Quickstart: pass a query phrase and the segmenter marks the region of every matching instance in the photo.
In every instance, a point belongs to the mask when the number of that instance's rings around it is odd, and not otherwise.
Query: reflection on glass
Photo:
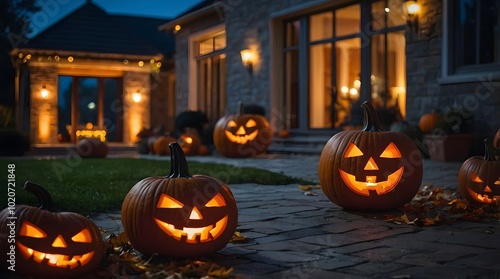
[[[359,4],[354,5],[339,9],[335,11],[335,36],[341,36],[355,34],[360,32],[360,8]]]
[[[333,37],[333,16],[332,12],[326,12],[324,13],[318,14],[310,16],[310,41],[314,41],[326,39]]]
[[[120,102],[118,92],[118,80],[111,78],[104,78],[104,98],[103,111],[104,115],[103,124],[106,130],[106,135],[107,141],[111,142],[120,140],[118,132],[118,112]]]

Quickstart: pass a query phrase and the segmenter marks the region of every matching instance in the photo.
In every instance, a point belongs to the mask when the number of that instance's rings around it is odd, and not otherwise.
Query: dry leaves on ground
[[[205,279],[230,278],[234,268],[221,266],[206,259],[179,259],[161,258],[154,255],[149,258],[143,258],[141,254],[132,247],[125,233],[121,233],[117,235],[108,233],[104,231],[102,233],[107,235],[104,240],[106,245],[107,251],[105,258],[99,268],[92,273],[82,278],[94,278],[145,279],[177,279],[200,278]],[[234,236],[232,242],[243,242],[247,239],[238,232]]]

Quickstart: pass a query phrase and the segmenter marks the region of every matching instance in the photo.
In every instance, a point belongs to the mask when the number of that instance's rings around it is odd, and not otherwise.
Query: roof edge
[[[28,53],[32,55],[46,55],[53,56],[51,55],[68,56],[85,57],[89,58],[112,59],[112,60],[119,59],[144,60],[154,59],[156,60],[160,60],[164,58],[164,55],[160,53],[153,55],[146,55],[128,54],[106,53],[85,52],[79,51],[69,51],[61,50],[43,49],[21,48],[16,48],[11,51],[9,55],[16,56],[20,53]]]
[[[176,25],[180,25],[185,24],[206,15],[214,12],[223,11],[223,6],[221,2],[217,1],[217,2],[211,4],[205,7],[188,14],[182,16],[178,18],[172,20],[158,27],[158,30],[163,30],[167,31],[174,28]]]

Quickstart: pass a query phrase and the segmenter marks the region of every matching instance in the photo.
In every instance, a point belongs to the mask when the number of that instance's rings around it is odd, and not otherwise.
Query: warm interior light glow
[[[416,14],[420,10],[420,6],[418,5],[416,1],[407,1],[405,2],[406,8],[408,15],[412,15]]]
[[[157,205],[157,208],[181,208],[185,205],[179,201],[165,194],[162,194]]]
[[[62,236],[63,235],[58,235],[52,244],[52,247],[67,248],[67,245]]]
[[[138,91],[134,93],[133,92],[132,98],[135,103],[137,103],[141,101],[142,99],[142,94]]]
[[[19,232],[19,235],[24,236],[26,236],[36,238],[44,238],[47,236],[46,233],[35,225],[27,221],[24,221]]]
[[[92,241],[92,237],[90,231],[86,228],[84,229],[72,237],[71,240],[75,242],[86,243],[91,243]]]
[[[67,58],[70,63],[74,61],[74,58],[71,56],[70,56]]]
[[[106,141],[106,131],[104,130],[76,130],[76,135],[77,139],[86,138],[97,138],[104,142]]]
[[[94,126],[91,122],[87,122],[89,123],[86,123],[85,128],[88,130],[92,130]]]
[[[192,144],[193,143],[193,139],[190,137],[185,137],[184,140],[187,144]]]
[[[181,26],[177,24],[176,26],[175,24],[174,30],[177,31],[181,30]]]

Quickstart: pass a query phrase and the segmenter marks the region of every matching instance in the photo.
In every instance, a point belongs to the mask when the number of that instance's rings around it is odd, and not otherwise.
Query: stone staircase
[[[282,154],[291,154],[314,155],[320,155],[324,146],[334,133],[333,131],[330,135],[316,135],[294,134],[287,138],[283,138],[275,137],[270,145],[267,150],[267,153]]]

